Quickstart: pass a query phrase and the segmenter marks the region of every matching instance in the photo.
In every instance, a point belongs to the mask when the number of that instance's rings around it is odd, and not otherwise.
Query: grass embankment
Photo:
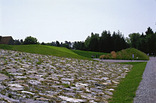
[[[77,54],[70,50],[66,48],[62,47],[49,46],[43,45],[0,45],[1,50],[2,49],[13,50],[24,52],[39,54],[48,55],[52,55],[62,57],[74,58],[81,59],[89,59],[87,58],[86,58]]]
[[[121,81],[117,88],[115,90],[113,94],[113,96],[109,103],[132,103],[133,101],[134,96],[135,98],[135,94],[140,82],[141,82],[142,78],[142,75],[146,66],[146,62],[139,63],[137,62],[135,63],[123,63],[125,64],[129,64],[133,65],[133,66],[132,70],[128,73],[124,79],[122,80]]]
[[[96,52],[88,51],[76,50],[72,50],[73,52],[79,55],[84,57],[91,58],[92,56],[96,57],[96,55],[98,59],[100,55],[106,54],[108,53]]]
[[[149,56],[148,56],[144,53],[136,49],[132,48],[127,48],[129,49],[124,49],[118,52],[112,52],[106,55],[105,54],[100,56],[101,59],[115,59],[130,60],[149,60]],[[132,56],[134,53],[134,59]]]

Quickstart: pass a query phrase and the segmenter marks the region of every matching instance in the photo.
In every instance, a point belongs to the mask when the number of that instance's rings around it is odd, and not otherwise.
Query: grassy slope
[[[136,49],[132,48],[127,48],[129,49],[122,50],[118,52],[117,53],[118,57],[117,58],[121,59],[119,58],[124,59],[125,58],[132,59],[132,54],[134,54],[134,59],[145,60],[149,60],[149,57],[144,53]],[[121,56],[118,55],[123,55]],[[137,57],[138,57],[138,58],[137,59]]]
[[[124,49],[116,53],[116,57],[114,58],[110,55],[112,54],[110,53],[106,55],[104,54],[105,55],[104,59],[116,59],[130,60],[134,59],[135,60],[149,60],[149,57],[144,53],[136,49],[132,48],[127,48],[129,49]],[[134,54],[134,58],[132,58],[132,54]]]
[[[66,48],[60,47],[49,46],[41,45],[0,45],[0,48],[3,49],[11,50],[15,50],[23,52],[34,53],[38,54],[51,55],[63,57],[75,58],[80,59],[88,59],[77,54]]]
[[[108,53],[96,52],[88,51],[76,50],[72,50],[73,52],[79,55],[84,57],[91,58],[92,55],[96,56],[97,55],[99,59],[100,54],[101,55],[106,54]]]
[[[132,103],[133,101],[134,96],[135,98],[135,93],[142,79],[142,75],[146,66],[146,63],[144,62],[142,63],[129,63],[128,64],[132,64],[133,66],[132,70],[125,76],[127,77],[123,79],[115,90],[113,96],[113,97],[110,101],[110,103]],[[126,63],[124,63],[126,64],[128,63]]]

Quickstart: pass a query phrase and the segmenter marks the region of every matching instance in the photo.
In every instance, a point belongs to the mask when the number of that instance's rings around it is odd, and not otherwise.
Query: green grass
[[[72,50],[73,52],[79,55],[84,57],[91,58],[92,55],[95,56],[97,55],[99,59],[100,54],[101,55],[106,54],[108,53],[96,52],[88,51],[76,50]]]
[[[126,63],[124,64],[129,64],[133,65],[133,67],[131,71],[127,74],[125,78],[121,80],[120,84],[118,86],[115,90],[113,94],[113,96],[110,101],[109,103],[133,103],[133,99],[135,96],[135,94],[140,82],[141,82],[142,78],[142,75],[146,66],[146,62],[139,63],[137,62],[135,63]]]
[[[107,54],[106,53],[96,52],[86,51],[76,50],[72,50],[62,47],[49,46],[43,45],[2,45],[1,43],[0,47],[1,49],[14,50],[24,52],[39,54],[48,55],[52,55],[62,57],[74,58],[79,59],[88,59],[90,60],[92,55],[96,56],[97,55],[98,57],[103,54]]]
[[[0,47],[1,49],[14,50],[24,52],[39,54],[48,55],[52,55],[62,57],[74,58],[81,59],[88,59],[88,58],[81,56],[66,48],[62,47],[49,46],[41,45],[2,45],[1,43]]]
[[[148,56],[144,53],[134,48],[127,48],[129,49],[124,49],[118,52],[116,52],[116,57],[112,58],[114,57],[110,54],[112,53],[106,54],[108,55],[103,55],[104,57],[104,59],[117,59],[130,60],[134,60],[132,59],[137,60],[149,60],[149,56]],[[134,58],[132,58],[132,54],[134,54]]]

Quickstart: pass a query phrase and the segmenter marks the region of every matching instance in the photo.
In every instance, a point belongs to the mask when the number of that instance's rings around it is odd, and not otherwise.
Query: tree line
[[[83,50],[88,51],[103,52],[108,53],[112,51],[119,51],[123,49],[129,48],[130,47],[135,48],[144,52],[148,54],[152,55],[156,54],[156,32],[155,32],[149,27],[148,27],[145,33],[139,34],[141,33],[135,33],[129,34],[129,37],[125,38],[121,32],[120,31],[111,33],[110,31],[106,31],[106,30],[101,33],[101,35],[100,35],[97,33],[91,33],[91,35],[87,37],[85,41],[78,41],[72,42],[68,41],[62,42],[57,41],[53,41],[50,43],[43,43],[45,42],[39,43],[35,37],[31,37],[31,36],[25,38],[25,40],[15,40],[14,43],[16,45],[35,44],[48,45],[60,47],[65,47],[71,49]]]
[[[139,34],[141,33],[134,33],[130,34],[128,39],[127,40],[127,41],[130,46],[131,47],[135,48],[144,52],[150,55],[156,55],[156,32],[155,32],[149,27],[148,27],[145,33]]]
[[[91,36],[88,36],[84,42],[74,42],[73,48],[76,49],[85,50],[92,51],[101,52],[105,52],[118,51],[129,47],[128,43],[125,41],[124,37],[121,32],[118,31],[117,33],[115,32],[114,31],[112,35],[110,32],[111,31],[104,31],[101,33],[101,37],[99,34],[95,33],[96,34],[92,33],[91,32]]]

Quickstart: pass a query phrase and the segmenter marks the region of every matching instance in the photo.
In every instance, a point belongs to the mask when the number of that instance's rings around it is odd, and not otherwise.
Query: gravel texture
[[[136,97],[134,99],[134,103],[156,103],[156,57],[151,57],[146,66],[143,76],[143,78],[140,84],[136,93]]]

